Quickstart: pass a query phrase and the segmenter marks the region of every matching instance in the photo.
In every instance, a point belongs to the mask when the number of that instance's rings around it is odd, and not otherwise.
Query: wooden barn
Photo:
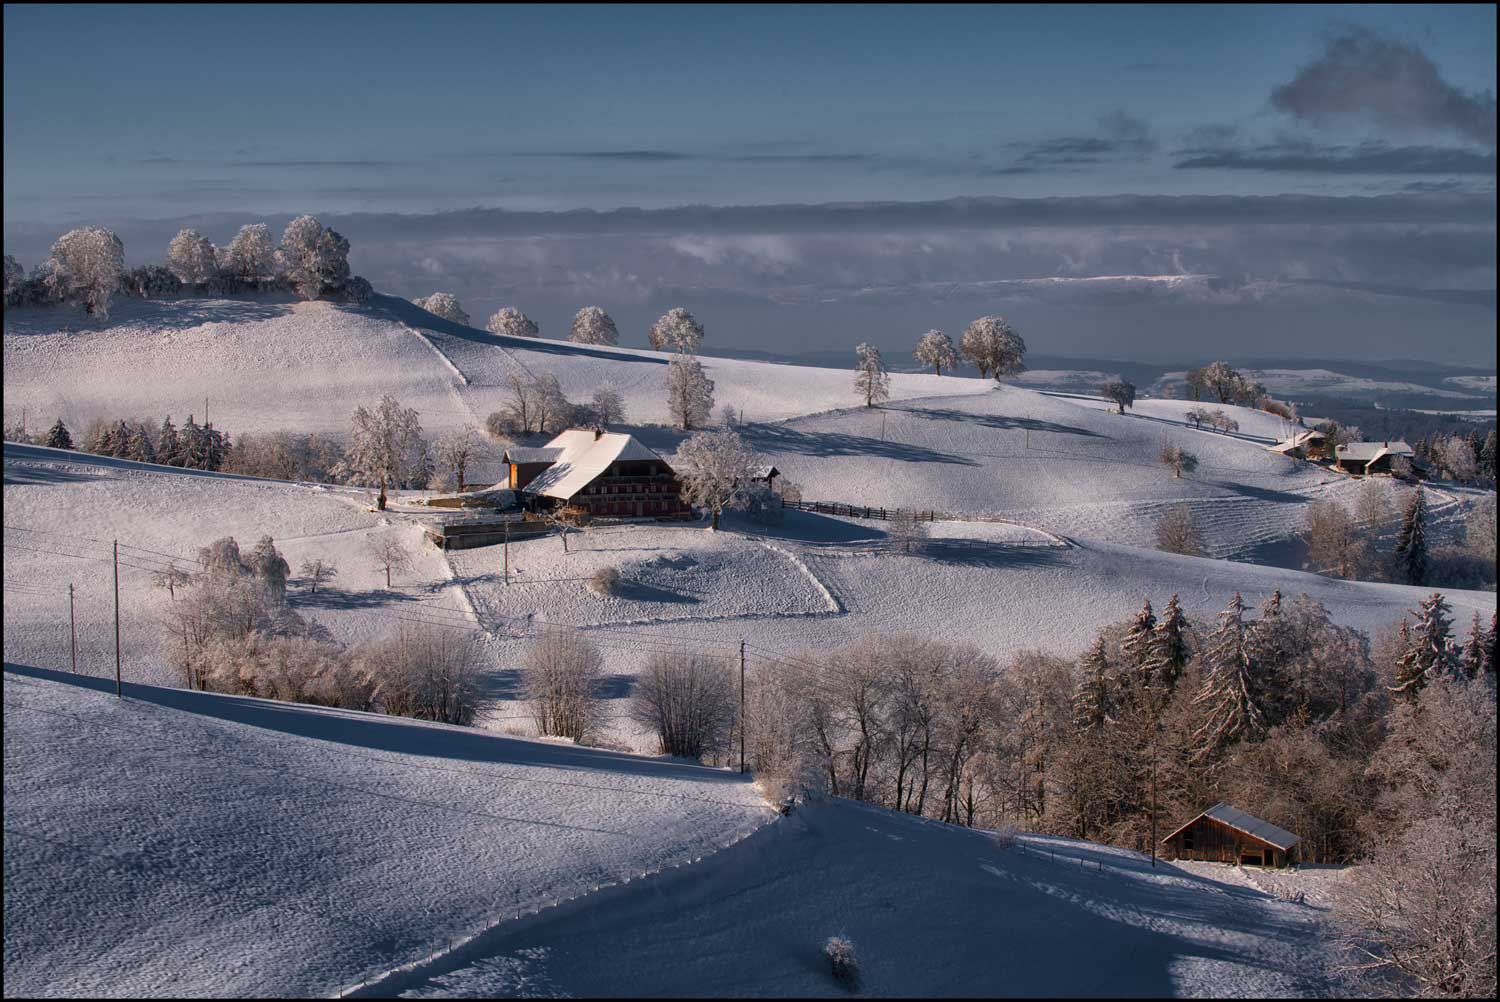
[[[1160,840],[1166,848],[1164,855],[1169,859],[1202,860],[1269,867],[1282,867],[1296,862],[1296,847],[1302,841],[1300,837],[1220,801]]]
[[[1341,471],[1360,475],[1389,474],[1394,472],[1393,463],[1398,459],[1404,460],[1410,467],[1415,451],[1404,441],[1386,441],[1382,442],[1352,442],[1335,448],[1335,467]]]
[[[1326,434],[1315,429],[1301,429],[1289,437],[1267,448],[1269,451],[1295,458],[1315,461],[1328,458],[1328,440]]]
[[[530,510],[570,509],[600,517],[670,517],[691,514],[691,507],[681,500],[681,487],[668,462],[630,435],[587,429],[568,429],[540,448],[510,448],[503,458],[508,467],[507,486],[519,492],[523,504]]]

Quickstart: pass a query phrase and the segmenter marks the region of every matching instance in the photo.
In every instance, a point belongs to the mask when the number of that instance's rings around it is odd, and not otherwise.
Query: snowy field
[[[1137,853],[1066,839],[1022,836],[1015,847],[1001,848],[984,832],[960,829],[846,801],[832,800],[802,807],[704,863],[488,934],[416,972],[380,982],[370,993],[408,997],[844,996],[818,951],[829,936],[842,934],[854,943],[861,973],[858,995],[905,997],[1327,997],[1335,986],[1326,973],[1331,955],[1313,909],[1288,903],[1231,881],[1151,862]]]
[[[491,922],[701,857],[743,838],[774,816],[748,782],[729,772],[403,719],[129,684],[121,701],[99,680],[6,665],[4,675],[5,903],[5,996],[325,996],[475,933]]]
[[[608,738],[644,748],[643,738],[623,716],[634,679],[654,653],[686,647],[737,661],[739,640],[747,640],[750,671],[797,671],[786,659],[802,649],[843,645],[871,633],[915,632],[973,642],[1004,658],[1025,647],[1071,656],[1082,651],[1100,627],[1127,619],[1146,597],[1159,604],[1175,593],[1193,616],[1210,620],[1238,590],[1253,604],[1279,588],[1288,595],[1307,592],[1325,604],[1337,622],[1372,631],[1396,621],[1429,589],[1351,582],[1254,564],[1182,557],[1082,536],[1065,545],[1034,529],[987,522],[937,522],[921,552],[901,553],[875,523],[793,512],[777,527],[732,515],[717,534],[696,523],[609,526],[569,535],[567,553],[555,535],[511,544],[508,586],[500,546],[443,552],[422,541],[418,525],[399,514],[369,512],[369,492],[189,472],[8,444],[5,453],[5,660],[55,669],[69,667],[67,584],[74,583],[81,672],[113,675],[111,540],[122,539],[122,663],[127,680],[173,684],[160,627],[172,599],[150,580],[173,557],[189,567],[196,548],[229,533],[248,546],[269,533],[295,569],[317,556],[337,565],[339,575],[315,594],[294,577],[290,604],[346,645],[382,636],[405,622],[478,630],[492,665],[490,727],[526,728],[517,669],[536,634],[551,624],[582,629],[606,654]],[[402,533],[415,560],[389,587],[363,548],[380,532]],[[1495,610],[1494,593],[1450,591],[1456,623]],[[588,589],[588,578],[604,565],[621,570],[620,594],[601,597]],[[1251,456],[1281,462],[1251,444],[1228,442]],[[1078,511],[1114,510],[1100,503]]]

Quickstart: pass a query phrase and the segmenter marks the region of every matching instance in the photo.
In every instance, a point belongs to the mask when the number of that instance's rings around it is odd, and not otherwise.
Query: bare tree
[[[316,593],[319,584],[336,576],[338,571],[334,564],[321,558],[305,559],[298,570],[301,576],[311,584],[311,592]]]
[[[1174,478],[1180,478],[1186,473],[1190,474],[1198,467],[1198,461],[1195,455],[1176,445],[1167,445],[1162,448],[1159,458],[1162,464],[1172,469]]]
[[[691,356],[678,355],[669,364],[666,376],[666,389],[668,409],[678,427],[688,431],[696,426],[700,427],[709,421],[713,408],[714,381],[708,378],[700,362]]]
[[[452,482],[456,490],[463,490],[467,467],[475,459],[480,447],[480,438],[476,429],[472,426],[467,425],[462,428],[448,433],[438,440],[435,447],[436,459],[441,468],[452,472]]]
[[[692,758],[700,758],[723,748],[734,725],[736,714],[736,688],[726,665],[720,659],[689,652],[673,652],[653,656],[638,680],[631,700],[630,713],[634,721],[654,731],[662,754]]]
[[[1025,342],[1008,322],[1001,316],[985,316],[972,321],[960,337],[960,352],[963,357],[981,371],[981,377],[993,375],[998,383],[1003,376],[1016,374],[1024,370]]]
[[[1136,398],[1136,387],[1128,381],[1119,380],[1104,384],[1101,388],[1102,395],[1116,404],[1118,413],[1123,415],[1126,408],[1133,406]]]
[[[600,426],[607,428],[612,425],[622,424],[625,420],[625,411],[621,396],[612,384],[606,383],[596,388],[593,394],[591,403],[594,417]]]
[[[351,419],[351,446],[342,469],[351,483],[379,487],[378,508],[385,509],[387,488],[424,487],[427,481],[427,450],[417,412],[410,408],[402,408],[394,396],[386,395],[372,412],[362,406],[356,409]]]
[[[1363,576],[1371,561],[1371,547],[1363,529],[1344,507],[1331,500],[1316,500],[1307,506],[1303,527],[1299,535],[1307,546],[1309,563],[1319,572],[1355,581]]]
[[[409,570],[412,564],[412,558],[410,552],[397,531],[388,530],[378,532],[369,538],[365,547],[366,554],[376,565],[378,569],[384,569],[387,589],[392,587],[392,574]]]
[[[549,630],[538,637],[523,661],[522,675],[525,697],[530,701],[532,715],[540,734],[583,741],[596,724],[598,702],[597,689],[604,662],[600,649],[575,631]]]
[[[375,702],[386,713],[455,724],[472,724],[483,697],[483,676],[484,660],[474,631],[463,628],[403,624],[394,636],[356,653],[369,675],[376,680]]]
[[[175,601],[175,590],[190,583],[191,578],[188,572],[178,567],[175,561],[170,561],[164,569],[153,574],[151,579],[153,586],[168,589],[170,598]]]

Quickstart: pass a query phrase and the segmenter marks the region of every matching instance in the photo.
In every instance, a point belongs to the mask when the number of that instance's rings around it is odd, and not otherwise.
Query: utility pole
[[[70,646],[71,652],[72,672],[76,674],[76,631],[74,609],[74,586],[70,581],[69,588],[70,620]]]
[[[881,415],[882,419],[880,437],[881,441],[885,441],[886,414],[883,409]]]
[[[1157,852],[1157,739],[1160,728],[1158,722],[1153,719],[1153,727],[1151,749],[1151,854],[1152,869],[1156,868]]]
[[[508,588],[509,582],[509,564],[508,557],[509,531],[509,521],[507,518],[503,523],[503,529],[504,535],[503,539],[504,559],[504,576],[505,584]]]
[[[745,642],[741,639],[739,649],[740,673],[740,771],[741,775],[746,772],[745,753]]]
[[[120,627],[118,581],[118,543],[117,538],[113,544],[114,606],[115,656],[116,678],[116,694],[118,699],[122,694],[120,658]]]

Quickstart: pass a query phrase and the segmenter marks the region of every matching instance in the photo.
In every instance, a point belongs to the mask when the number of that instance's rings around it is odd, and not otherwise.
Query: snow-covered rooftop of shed
[[[510,447],[505,452],[504,457],[507,462],[521,464],[543,462],[554,463],[562,454],[562,450],[558,448],[542,447]]]
[[[1280,849],[1288,850],[1302,841],[1301,837],[1231,806],[1225,802],[1219,802],[1170,833],[1161,840],[1165,842],[1202,817],[1208,817]]]
[[[661,460],[660,456],[629,434],[607,433],[599,435],[588,429],[568,429],[548,443],[546,451],[558,451],[558,456],[553,465],[535,478],[524,488],[528,492],[566,500],[572,497],[608,469],[611,464],[618,461]]]

